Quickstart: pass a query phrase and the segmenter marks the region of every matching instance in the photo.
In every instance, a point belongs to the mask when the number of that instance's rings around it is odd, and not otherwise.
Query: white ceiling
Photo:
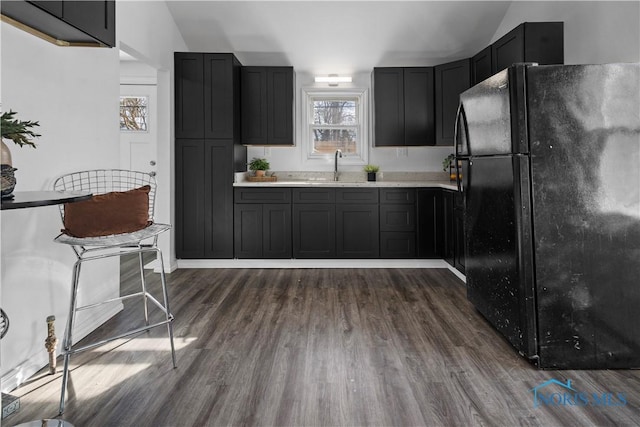
[[[408,66],[433,65],[471,56],[490,43],[511,2],[493,1],[235,1],[166,1],[168,7],[190,51],[209,52],[233,52],[244,65],[292,65],[299,71],[314,73],[351,73],[369,71],[376,66]]]

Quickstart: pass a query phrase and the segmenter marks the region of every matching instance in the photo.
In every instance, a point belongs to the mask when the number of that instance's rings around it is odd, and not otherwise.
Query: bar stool
[[[93,199],[59,206],[65,230],[54,241],[71,247],[77,259],[73,267],[71,296],[67,321],[63,342],[64,367],[59,408],[59,415],[63,414],[65,406],[65,396],[69,374],[70,355],[166,324],[170,344],[173,365],[176,369],[176,362],[172,323],[174,318],[170,311],[168,294],[162,254],[157,245],[158,235],[170,229],[170,225],[153,222],[156,181],[151,173],[125,170],[101,169],[70,173],[59,177],[54,183],[54,191],[89,191],[93,193]],[[125,254],[138,254],[142,291],[79,307],[77,298],[82,263],[112,257],[119,257]],[[73,330],[76,312],[135,297],[142,297],[145,325],[97,342],[73,348]],[[155,253],[159,264],[163,303],[148,292],[144,275],[143,254],[148,252]],[[150,324],[148,305],[149,301],[163,313],[163,320]]]

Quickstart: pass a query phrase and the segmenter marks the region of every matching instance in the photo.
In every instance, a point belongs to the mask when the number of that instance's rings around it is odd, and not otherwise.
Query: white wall
[[[514,1],[510,6],[503,20],[491,41],[492,43],[522,22],[531,21],[564,21],[564,47],[566,64],[596,64],[618,62],[640,62],[640,2],[635,1],[617,2],[600,1],[590,2],[577,2],[573,1],[563,2],[526,2]]]
[[[144,63],[157,69],[158,140],[157,177],[158,189],[155,211],[155,221],[174,224],[174,121],[173,117],[174,103],[173,51],[189,51],[164,1],[128,1],[117,3],[116,13],[117,33],[120,48]],[[170,271],[176,268],[175,253],[175,231],[173,228],[170,233],[164,233],[159,239],[159,246],[165,255],[165,270]]]
[[[54,178],[69,171],[94,168],[118,168],[119,162],[118,107],[119,87],[119,49],[65,48],[54,46],[3,23],[1,27],[2,56],[1,93],[2,110],[14,109],[21,119],[40,120],[38,149],[11,147],[18,178],[17,191],[50,189]],[[64,330],[74,256],[70,249],[51,242],[61,227],[57,206],[1,212],[2,235],[0,304],[11,318],[11,329],[1,343],[1,370],[3,391],[12,389],[47,363],[47,354],[44,348],[46,333],[46,316],[56,315],[57,334],[61,341]],[[172,142],[173,81],[172,76],[173,50],[187,50],[164,2],[117,2],[117,39],[124,49],[158,69],[158,121],[165,124],[159,128],[159,188],[164,189],[158,196],[157,220],[171,222],[173,148]],[[85,301],[118,291],[119,271],[117,259],[113,259],[96,266],[83,267],[83,277],[92,291],[81,296]],[[108,312],[101,316],[78,320],[80,336],[108,317]],[[171,253],[168,236],[161,244],[166,254]]]
[[[16,191],[50,190],[55,177],[71,171],[88,169],[117,167],[119,159],[118,132],[118,52],[113,49],[81,48],[61,48],[3,23],[0,30],[2,37],[1,98],[3,111],[13,109],[20,119],[40,121],[38,132],[43,136],[37,139],[38,148],[19,147],[10,142],[18,181]],[[10,389],[47,363],[47,354],[43,346],[46,335],[46,316],[55,314],[58,336],[62,337],[66,320],[72,267],[75,257],[70,248],[53,242],[61,227],[58,208],[54,206],[1,212],[1,278],[1,305],[10,317],[10,330],[1,343],[1,360],[2,390]],[[113,295],[118,289],[119,276],[117,260],[113,259],[85,268],[82,275],[91,291],[81,294],[81,299],[86,302],[96,296]],[[78,319],[79,337],[108,317],[107,311],[100,316]]]

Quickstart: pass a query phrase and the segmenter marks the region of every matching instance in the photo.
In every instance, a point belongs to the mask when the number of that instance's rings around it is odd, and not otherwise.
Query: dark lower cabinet
[[[419,258],[443,258],[443,227],[444,223],[443,216],[443,190],[439,189],[417,189],[417,230],[418,240],[417,245]]]
[[[176,141],[176,254],[178,258],[233,258],[233,162],[234,154],[232,141],[186,139]]]
[[[336,235],[335,204],[310,204],[293,204],[293,258],[310,258],[323,259],[336,257]]]
[[[336,204],[336,254],[338,258],[379,258],[379,228],[378,205],[377,204]]]
[[[380,192],[380,258],[416,258],[416,190],[407,188],[393,189],[386,189],[382,188]]]
[[[234,215],[234,234],[235,258],[256,258],[273,259],[278,258],[287,259],[292,257],[291,222],[291,204],[236,204]]]
[[[291,189],[285,188],[236,188],[234,192],[235,203],[234,208],[234,253],[236,258],[262,258],[267,259],[282,258],[286,259],[292,257]]]
[[[443,239],[442,258],[448,263],[455,267],[456,243],[455,225],[454,222],[454,212],[455,208],[454,203],[454,197],[455,193],[453,191],[443,190],[442,196],[443,200]]]
[[[464,212],[463,197],[461,193],[455,191],[454,196],[454,223],[453,230],[455,237],[455,251],[454,262],[453,264],[455,268],[464,274],[465,272],[465,242],[464,219]]]

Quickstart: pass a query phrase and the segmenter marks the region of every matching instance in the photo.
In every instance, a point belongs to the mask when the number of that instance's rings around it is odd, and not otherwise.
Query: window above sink
[[[363,165],[367,163],[368,155],[368,94],[367,89],[350,88],[346,89],[332,89],[303,88],[302,118],[303,161],[310,164],[332,162],[335,150],[341,150],[344,157],[340,159],[340,164],[355,165]]]

